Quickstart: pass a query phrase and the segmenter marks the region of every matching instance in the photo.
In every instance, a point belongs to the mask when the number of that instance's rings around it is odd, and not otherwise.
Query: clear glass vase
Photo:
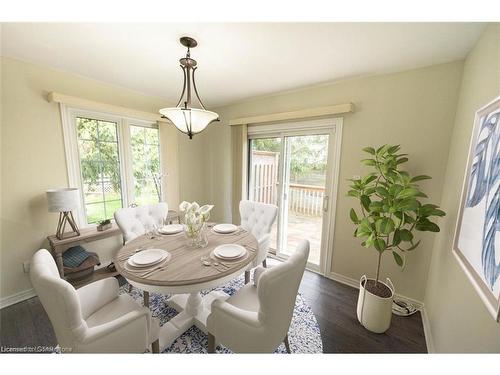
[[[206,222],[197,225],[195,224],[190,224],[186,223],[184,226],[184,234],[188,241],[188,245],[193,248],[205,248],[208,244],[208,240],[206,230]]]

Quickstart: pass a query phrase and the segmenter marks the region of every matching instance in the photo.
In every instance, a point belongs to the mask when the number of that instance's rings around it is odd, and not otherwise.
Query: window
[[[132,165],[134,181],[134,187],[135,203],[140,205],[158,202],[161,198],[160,154],[159,151],[159,131],[155,128],[150,128],[132,125],[130,128],[130,133],[132,153]]]
[[[140,205],[156,203],[162,200],[163,194],[160,151],[159,130],[155,123],[112,116],[104,114],[74,110],[68,110],[69,129],[65,129],[66,144],[69,149],[70,184],[80,187],[82,204],[77,216],[81,225],[94,224],[106,219],[113,219],[115,210],[134,204]]]
[[[81,180],[87,223],[95,223],[99,221],[112,218],[116,209],[123,207],[120,166],[120,159],[118,143],[117,123],[81,117],[76,117],[76,122],[81,175]]]

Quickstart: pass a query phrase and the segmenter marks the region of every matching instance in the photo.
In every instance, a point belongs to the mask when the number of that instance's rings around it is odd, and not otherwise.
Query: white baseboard
[[[31,298],[36,296],[36,292],[32,289],[27,289],[29,290],[22,291],[20,292],[0,299],[0,309],[4,308]]]
[[[0,309],[4,308],[31,298],[36,296],[36,292],[31,288],[32,289],[25,290],[6,297],[0,298]],[[101,265],[95,267],[95,270],[106,267],[106,266],[112,261],[109,260],[105,261],[101,261]]]
[[[333,280],[352,287],[359,289],[359,281],[334,272],[329,272],[331,273],[325,276]]]
[[[343,275],[334,272],[330,272],[326,277],[352,287],[359,289],[359,281]],[[402,301],[407,302],[415,306],[417,309],[422,310],[424,306],[423,302],[414,299],[397,293],[396,292],[395,296]]]

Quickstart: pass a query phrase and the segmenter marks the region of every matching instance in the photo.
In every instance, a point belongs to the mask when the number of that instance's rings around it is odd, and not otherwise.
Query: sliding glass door
[[[311,245],[308,263],[309,268],[323,273],[326,268],[329,220],[328,210],[331,185],[332,141],[333,128],[312,128],[304,130],[285,131],[277,134],[258,134],[249,136],[249,145],[248,196],[250,200],[275,204],[279,207],[279,215],[272,232],[271,251],[281,259],[292,255],[301,239],[308,239]]]
[[[291,255],[300,241],[305,238],[310,241],[310,249],[309,262],[316,267],[320,266],[321,245],[323,229],[324,210],[327,204],[326,183],[326,177],[328,158],[328,148],[329,134],[319,134],[317,135],[304,135],[285,137],[285,162],[283,191],[281,204],[282,210],[281,219],[282,244],[277,250],[277,255]]]

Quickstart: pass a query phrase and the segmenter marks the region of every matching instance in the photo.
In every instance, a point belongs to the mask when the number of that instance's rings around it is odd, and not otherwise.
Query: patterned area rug
[[[318,324],[310,306],[304,300],[300,293],[297,297],[292,320],[289,332],[289,340],[292,353],[322,353],[322,341]],[[195,326],[193,326],[182,335],[169,347],[164,350],[163,353],[206,353],[207,349],[208,339],[207,335]],[[150,307],[153,316],[159,319],[161,325],[173,318],[177,314],[176,310],[168,306],[167,302],[168,296],[152,293],[150,295]],[[243,275],[221,287],[216,288],[212,290],[220,290],[231,295],[244,285]],[[134,287],[129,294],[142,305],[142,292]],[[231,351],[220,344],[217,348],[217,352],[222,353],[231,353]],[[277,349],[274,353],[287,353],[283,343]],[[128,293],[129,284],[127,283],[121,286],[121,293]],[[208,290],[201,293],[204,295],[212,291]]]

